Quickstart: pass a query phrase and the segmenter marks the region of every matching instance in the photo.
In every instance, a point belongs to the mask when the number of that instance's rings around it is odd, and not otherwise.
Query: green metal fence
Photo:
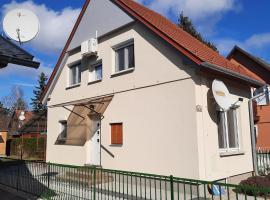
[[[159,175],[125,171],[87,167],[68,166],[38,162],[31,162],[11,161],[7,160],[0,163],[0,183],[18,190],[48,199],[80,199],[103,200],[121,200],[119,199],[142,200],[198,200],[202,199],[223,200],[239,200],[268,199],[270,192],[270,188],[265,188],[247,187],[222,183],[179,178],[171,176],[163,176]]]
[[[257,163],[258,171],[260,175],[266,175],[270,173],[270,151],[268,150],[269,151],[263,150],[257,150]]]

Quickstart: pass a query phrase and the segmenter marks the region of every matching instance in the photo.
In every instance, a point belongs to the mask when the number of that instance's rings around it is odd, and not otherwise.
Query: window
[[[63,140],[67,138],[67,121],[65,120],[58,122],[61,124],[61,128],[60,137],[59,138]]]
[[[115,72],[118,72],[133,68],[135,67],[134,52],[134,43],[132,42],[133,43],[129,43],[116,49],[115,50]]]
[[[237,109],[235,108],[231,108],[231,109],[225,112],[223,111],[218,111],[217,119],[218,125],[218,136],[219,148],[223,151],[230,151],[239,150],[240,145],[239,144],[239,131],[237,115]]]
[[[122,123],[113,123],[115,124],[111,124],[111,144],[114,145],[122,145],[123,143],[123,128]]]
[[[90,82],[95,81],[102,80],[103,76],[102,63],[101,63],[91,66],[90,73]]]
[[[69,81],[69,85],[71,86],[79,84],[81,81],[81,65],[80,63],[75,65],[74,65],[70,67]]]

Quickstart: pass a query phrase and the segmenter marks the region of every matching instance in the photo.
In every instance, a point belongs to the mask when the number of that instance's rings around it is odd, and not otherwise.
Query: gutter
[[[256,80],[240,74],[233,71],[229,69],[224,68],[217,65],[206,62],[203,62],[199,65],[202,67],[218,72],[225,74],[234,78],[241,79],[241,80],[246,82],[252,85],[252,86],[259,87],[264,86],[265,84],[261,82]]]
[[[267,94],[267,92],[265,90],[264,92],[257,95],[249,99],[248,104],[249,108],[250,124],[251,141],[252,149],[253,168],[255,172],[255,175],[258,175],[258,169],[257,160],[256,143],[256,139],[254,127],[254,117],[253,104],[253,100],[254,100],[262,96]]]

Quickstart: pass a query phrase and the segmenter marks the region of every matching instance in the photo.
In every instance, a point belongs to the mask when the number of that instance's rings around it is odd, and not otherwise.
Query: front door
[[[101,165],[100,158],[101,157],[100,152],[100,135],[101,127],[100,120],[95,120],[97,121],[93,121],[93,135],[91,139],[91,154],[90,163],[91,165],[95,165],[99,166]]]

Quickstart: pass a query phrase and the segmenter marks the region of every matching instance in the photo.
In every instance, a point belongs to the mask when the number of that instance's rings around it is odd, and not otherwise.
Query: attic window
[[[81,80],[81,63],[80,63],[73,65],[69,67],[69,86],[72,86],[80,84]]]
[[[135,67],[134,50],[134,43],[135,42],[131,41],[129,42],[128,42],[118,46],[119,47],[114,48],[115,54],[115,73],[123,71],[134,68]]]

